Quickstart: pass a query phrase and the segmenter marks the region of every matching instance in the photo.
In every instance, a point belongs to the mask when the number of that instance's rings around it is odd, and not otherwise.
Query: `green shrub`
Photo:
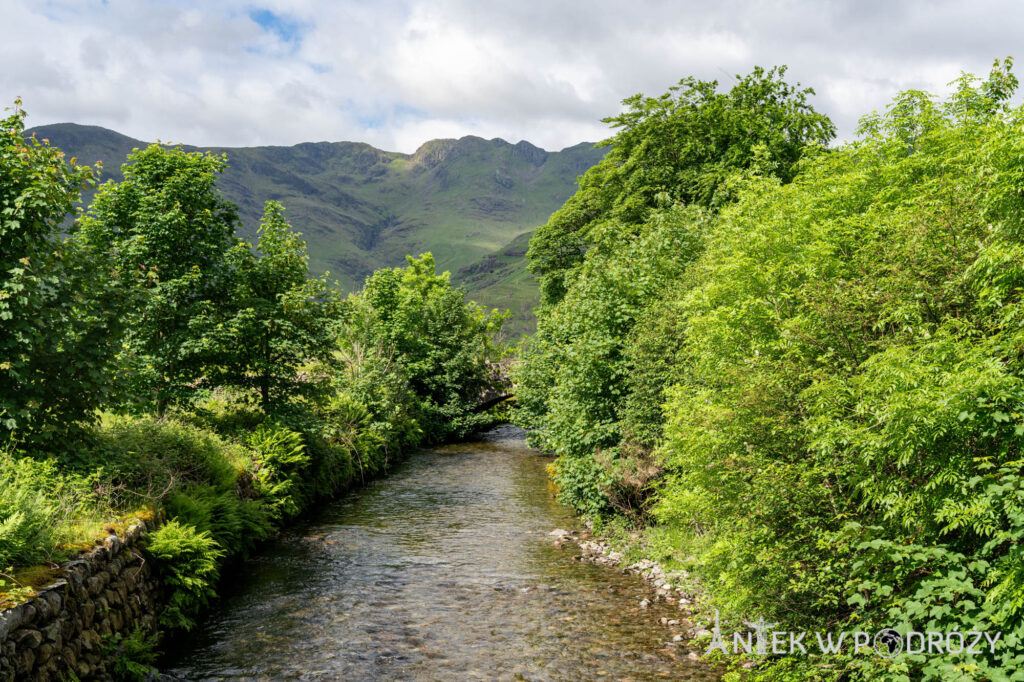
[[[101,467],[112,483],[125,488],[130,498],[126,504],[138,504],[140,500],[158,499],[173,488],[193,484],[211,485],[220,490],[233,490],[247,458],[244,448],[227,442],[214,433],[172,418],[157,420],[151,417],[111,418],[93,433],[94,446],[72,462],[81,471],[92,471]]]
[[[248,437],[248,444],[253,452],[253,483],[256,493],[281,517],[293,516],[303,509],[310,492],[305,484],[304,475],[311,462],[301,434],[281,426],[272,424],[260,426]]]
[[[126,638],[119,633],[106,636],[105,649],[112,659],[112,670],[114,678],[118,680],[140,682],[151,678],[154,673],[158,672],[154,666],[158,657],[159,636],[148,634],[140,628],[136,628]]]
[[[685,288],[677,291],[683,356],[665,407],[669,418],[662,449],[668,470],[655,512],[662,523],[692,529],[703,536],[697,569],[727,617],[738,620],[756,613],[795,629],[878,629],[886,626],[923,631],[1002,631],[1005,645],[993,655],[833,661],[838,671],[863,679],[974,677],[993,680],[1021,667],[1024,620],[1020,544],[1024,539],[1020,470],[1024,436],[1024,366],[1020,359],[1022,211],[1023,110],[1005,107],[1007,72],[998,67],[984,84],[965,77],[946,103],[916,91],[899,95],[887,113],[864,119],[862,140],[806,162],[791,185],[753,176],[740,185],[737,203],[724,209]],[[809,673],[814,662],[787,665]]]
[[[553,474],[552,478],[558,489],[558,500],[564,504],[573,508],[588,517],[601,517],[612,510],[610,503],[604,491],[615,482],[607,469],[597,465],[593,455],[586,454],[578,456],[563,456],[558,458],[551,468]]]
[[[240,498],[235,491],[220,491],[208,485],[193,485],[172,492],[164,501],[164,507],[170,517],[209,534],[226,553],[246,555],[258,542],[268,537],[273,529],[273,510],[262,500]]]
[[[318,436],[310,438],[307,447],[312,462],[306,477],[306,483],[309,487],[309,494],[312,499],[318,499],[334,495],[348,488],[355,478],[355,466],[352,456],[346,448],[326,438]]]
[[[13,489],[0,491],[0,566],[23,565],[43,560],[53,551],[56,541],[51,523],[57,512],[57,507],[40,492],[21,489]]]
[[[175,412],[175,416],[181,420],[225,437],[242,438],[267,420],[267,416],[256,406],[245,399],[245,395],[240,392],[226,388],[218,388],[194,402],[189,410],[182,409]]]
[[[1024,666],[1024,478],[1024,296],[1024,110],[1007,104],[1018,82],[1004,61],[983,81],[964,74],[944,102],[918,90],[900,94],[886,112],[863,118],[859,140],[826,152],[790,150],[783,173],[744,140],[735,141],[739,155],[672,170],[674,141],[703,153],[703,141],[672,135],[688,117],[703,117],[700,106],[671,111],[676,97],[632,101],[612,154],[531,243],[531,267],[547,280],[538,327],[517,374],[521,423],[537,430],[533,440],[559,456],[554,474],[562,499],[588,514],[606,514],[605,501],[647,508],[649,497],[626,493],[622,480],[642,480],[644,458],[624,455],[634,446],[665,472],[656,483],[649,551],[682,559],[702,581],[723,620],[736,623],[762,616],[791,631],[907,629],[1003,632],[1003,647],[979,656],[761,658],[753,679],[1006,679]],[[703,173],[714,182],[687,200],[690,181]],[[721,176],[736,159],[736,174]]]
[[[170,588],[171,593],[159,617],[160,624],[167,627],[190,629],[195,625],[194,617],[215,595],[214,587],[218,573],[218,562],[225,553],[207,531],[198,531],[193,527],[171,519],[150,535],[146,548],[147,553],[154,559],[163,577],[164,584]]]

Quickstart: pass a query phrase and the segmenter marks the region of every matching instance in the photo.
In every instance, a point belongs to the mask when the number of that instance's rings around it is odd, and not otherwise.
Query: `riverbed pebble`
[[[653,595],[640,599],[639,606],[643,610],[663,600],[669,604],[677,604],[683,619],[660,618],[660,625],[676,629],[682,627],[684,631],[673,633],[670,646],[680,646],[689,640],[708,634],[707,628],[694,626],[687,618],[693,618],[696,609],[697,587],[686,570],[668,572],[654,560],[644,559],[627,564],[623,552],[615,550],[608,544],[584,531],[580,533],[557,529],[547,534],[554,539],[556,546],[561,547],[566,543],[576,544],[582,555],[573,559],[618,568],[624,573],[637,575],[651,584]],[[695,660],[700,656],[691,652],[686,657]],[[588,531],[594,528],[588,523]]]

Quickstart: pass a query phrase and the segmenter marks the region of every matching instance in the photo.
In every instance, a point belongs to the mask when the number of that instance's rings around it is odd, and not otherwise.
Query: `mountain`
[[[552,153],[524,141],[512,144],[503,140],[468,137],[427,141],[413,155],[383,151],[366,144],[349,142],[314,142],[285,147],[203,148],[228,155],[229,167],[218,183],[224,194],[238,205],[243,225],[241,236],[253,241],[265,200],[280,200],[286,207],[288,220],[307,240],[313,272],[329,271],[345,291],[358,288],[367,274],[381,267],[403,265],[405,255],[431,251],[440,267],[452,271],[454,281],[465,284],[472,298],[487,306],[512,309],[511,331],[519,333],[532,326],[532,307],[537,297],[537,286],[525,269],[524,255],[530,232],[545,221],[576,190],[576,178],[601,159],[605,151],[586,142]],[[120,166],[131,149],[148,144],[101,127],[64,123],[37,127],[25,132],[47,140],[84,164],[104,163],[103,179],[121,180]]]

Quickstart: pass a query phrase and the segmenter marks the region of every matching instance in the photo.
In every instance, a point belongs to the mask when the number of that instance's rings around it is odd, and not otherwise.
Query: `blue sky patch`
[[[305,28],[302,23],[283,15],[277,14],[268,9],[261,8],[249,10],[248,16],[264,30],[277,36],[282,42],[297,45],[301,40],[301,35]]]

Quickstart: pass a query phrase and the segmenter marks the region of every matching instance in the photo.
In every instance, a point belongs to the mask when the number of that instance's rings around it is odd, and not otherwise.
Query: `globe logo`
[[[892,628],[884,628],[876,633],[873,642],[874,648],[877,654],[885,659],[893,658],[901,653],[903,648],[903,640],[900,634]]]

